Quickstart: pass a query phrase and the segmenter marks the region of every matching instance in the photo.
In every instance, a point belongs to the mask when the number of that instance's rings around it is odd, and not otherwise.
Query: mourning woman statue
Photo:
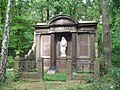
[[[66,52],[67,42],[65,38],[66,37],[62,37],[61,39],[60,46],[61,57],[66,57]]]

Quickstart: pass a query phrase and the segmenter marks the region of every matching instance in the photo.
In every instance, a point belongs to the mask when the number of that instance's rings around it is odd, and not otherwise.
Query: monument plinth
[[[66,72],[66,67],[67,61],[67,57],[61,57],[57,59],[57,68],[58,72]]]

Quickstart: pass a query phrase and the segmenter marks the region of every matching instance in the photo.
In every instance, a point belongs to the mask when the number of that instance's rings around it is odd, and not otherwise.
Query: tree
[[[112,51],[112,56],[111,60],[113,65],[119,67],[120,67],[120,59],[119,61],[120,57],[120,42],[119,38],[120,34],[120,26],[119,28],[120,22],[120,0],[111,0],[110,3],[109,11],[110,9],[109,16],[110,30],[111,35],[110,33],[111,37],[112,49],[111,53]]]
[[[0,0],[0,37],[1,37],[2,37],[3,33],[3,30],[5,29],[3,29],[5,21],[5,9],[7,2],[7,0]],[[2,40],[3,39],[1,38],[0,39],[0,46],[1,46]],[[1,50],[1,47],[0,48]]]
[[[5,25],[3,38],[2,45],[1,53],[0,64],[0,81],[4,81],[5,79],[6,68],[6,64],[7,60],[5,59],[7,59],[8,51],[9,37],[10,27],[10,20],[11,6],[11,0],[8,0],[8,4],[7,8],[6,15]]]
[[[22,53],[26,51],[32,46],[33,40],[33,30],[31,30],[33,23],[31,16],[31,9],[32,9],[30,5],[28,5],[32,2],[20,0],[15,0],[15,1],[12,5],[12,13],[11,28],[9,46],[9,50],[10,54],[8,55],[13,56],[14,56],[16,51],[23,52],[20,54],[24,54]]]
[[[103,19],[102,17],[103,23],[103,36],[104,40],[103,38],[104,42],[104,55],[105,65],[107,68],[110,67],[111,63],[111,51],[110,38],[110,31],[108,30],[110,30],[109,26],[108,17],[108,8],[109,0],[102,0],[102,15]]]

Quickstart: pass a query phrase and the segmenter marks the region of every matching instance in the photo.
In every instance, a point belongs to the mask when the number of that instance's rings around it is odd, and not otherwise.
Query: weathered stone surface
[[[85,80],[89,77],[93,76],[93,74],[78,74],[74,73],[73,76],[73,80]]]
[[[67,80],[72,80],[72,71],[73,73],[72,68],[72,60],[67,60],[67,67],[66,72]]]
[[[48,70],[47,74],[56,74],[57,69],[56,71],[56,69],[52,70]]]
[[[54,74],[57,72],[62,72],[66,73],[67,77],[67,80],[76,79],[82,78],[86,77],[85,78],[87,77],[83,75],[73,75],[73,69],[77,70],[79,72],[94,72],[95,77],[98,77],[99,73],[99,68],[96,68],[99,66],[99,62],[94,60],[97,58],[97,50],[95,54],[95,52],[97,44],[95,46],[96,40],[96,28],[97,24],[96,22],[86,21],[81,21],[79,22],[73,18],[67,15],[59,15],[52,18],[46,23],[37,23],[35,26],[35,49],[36,50],[32,49],[34,52],[36,60],[36,67],[38,78],[40,78],[42,79],[44,71],[43,69],[45,68],[48,70],[47,74]],[[64,37],[65,37],[66,40],[64,46],[66,47],[61,46],[61,38]],[[32,56],[32,52],[31,50],[28,54],[28,55]],[[17,66],[18,64],[19,60],[16,64]],[[43,59],[43,60],[41,59],[42,57]],[[50,68],[49,70],[47,69]]]

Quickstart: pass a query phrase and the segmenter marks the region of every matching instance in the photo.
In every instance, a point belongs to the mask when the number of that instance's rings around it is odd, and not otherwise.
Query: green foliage
[[[6,72],[6,77],[7,79],[14,80],[15,78],[15,74],[13,69],[7,69]]]
[[[12,81],[18,81],[19,79],[18,80],[19,74],[18,70],[8,69],[7,68],[6,74],[6,78]]]
[[[115,66],[120,67],[120,59],[119,61],[120,55],[119,56],[120,52],[119,54],[120,47],[120,42],[119,38],[120,34],[120,27],[119,29],[120,21],[120,13],[119,15],[120,11],[120,0],[112,0],[110,1],[109,12],[109,17],[110,29],[111,35],[112,49],[112,64]]]
[[[99,57],[102,61],[103,57],[103,31],[102,26],[103,25],[99,24],[97,26],[98,33],[97,31],[98,37],[97,35],[98,41],[98,49]]]
[[[96,78],[96,79],[92,77],[88,80],[90,81],[86,83],[91,83],[86,87],[87,89],[85,90],[115,90],[115,89],[111,83],[110,85],[111,79],[108,75],[105,75],[100,78]]]
[[[116,66],[114,67],[119,67],[120,69],[120,52],[116,50],[115,52],[112,52],[112,65]]]
[[[103,33],[101,21],[101,1],[103,0],[86,0],[86,4],[83,0],[14,0],[12,8],[12,15],[10,35],[9,48],[9,56],[15,57],[15,51],[20,51],[22,54],[23,55],[28,52],[28,51],[31,47],[33,43],[33,31],[32,26],[37,22],[46,22],[48,17],[47,13],[49,13],[49,18],[56,15],[61,14],[67,14],[72,16],[77,20],[94,20],[98,22],[98,26],[97,29],[98,33],[97,36],[98,40],[99,58],[101,58],[101,56],[103,60]],[[109,9],[109,15],[110,31],[111,35],[112,59],[112,64],[118,67],[120,66],[120,60],[119,62],[120,54],[119,56],[120,44],[119,36],[120,34],[120,26],[119,28],[120,22],[120,14],[119,16],[120,10],[120,4],[119,6],[120,1],[118,0],[110,0]],[[1,0],[0,5],[0,46],[1,46],[3,30],[4,30],[5,14],[6,10],[7,0]]]
[[[82,86],[78,85],[76,86],[69,87],[65,90],[86,90],[86,88]]]
[[[94,79],[93,76],[89,76],[88,78],[87,76],[86,83],[90,83],[93,82]]]
[[[37,22],[46,22],[47,20],[47,12],[49,13],[49,17],[51,17],[58,14],[67,14],[73,16],[75,19],[80,20],[80,19],[87,20],[96,20],[98,21],[100,15],[99,10],[100,10],[99,6],[99,0],[93,2],[93,1],[88,0],[88,3],[85,3],[81,0],[33,0],[35,1],[28,0],[22,1],[24,0],[16,0],[13,2],[12,11],[11,29],[10,32],[9,55],[11,56],[15,56],[15,50],[22,51],[23,54],[27,52],[31,47],[33,43],[33,33],[32,26]],[[0,17],[2,20],[2,22],[0,22],[0,30],[4,31],[3,30],[3,25],[5,17],[5,9],[7,0],[2,0],[0,10]],[[3,37],[2,36],[2,32],[0,32],[0,37]],[[0,44],[1,42],[1,38],[0,39]],[[97,3],[98,5],[96,5]],[[85,18],[82,18],[83,17]]]
[[[120,88],[120,68],[116,67],[114,68],[113,68],[109,70],[109,74],[112,79],[111,80],[112,86],[113,84],[115,88]]]
[[[67,89],[65,90],[116,90],[114,88],[108,85],[102,84],[104,83],[99,80],[99,79],[95,79],[97,80],[93,80],[95,81],[89,84],[83,85],[80,84],[72,86],[67,87]]]
[[[29,4],[30,2],[18,0],[19,1],[14,1],[12,9],[12,15],[11,26],[9,46],[10,50],[9,51],[9,55],[15,56],[15,52],[16,50],[18,51],[22,51],[23,54],[23,52],[26,53],[29,49],[30,48],[31,48],[33,41],[33,32],[32,27],[33,21],[31,17],[29,8],[30,6]]]
[[[3,32],[4,31],[0,29],[0,37],[2,37]],[[2,40],[2,38],[0,38],[0,46],[1,46]],[[1,48],[1,47],[0,47],[0,48]]]
[[[7,59],[7,68],[13,68],[14,66],[14,58],[12,56],[8,56]]]
[[[43,78],[43,80],[46,81],[66,81],[66,74],[64,73],[57,73],[52,75],[46,74]]]
[[[100,61],[99,67],[100,65],[100,76],[105,76],[103,75],[108,73],[108,70],[105,68],[104,59],[98,61]],[[103,58],[102,55],[101,57]]]
[[[99,79],[95,79],[91,77],[92,78],[88,78],[87,83],[92,83],[87,87],[91,89],[86,89],[88,90],[119,90],[120,86],[120,68],[116,67],[114,68],[109,69],[109,74],[105,74]]]

